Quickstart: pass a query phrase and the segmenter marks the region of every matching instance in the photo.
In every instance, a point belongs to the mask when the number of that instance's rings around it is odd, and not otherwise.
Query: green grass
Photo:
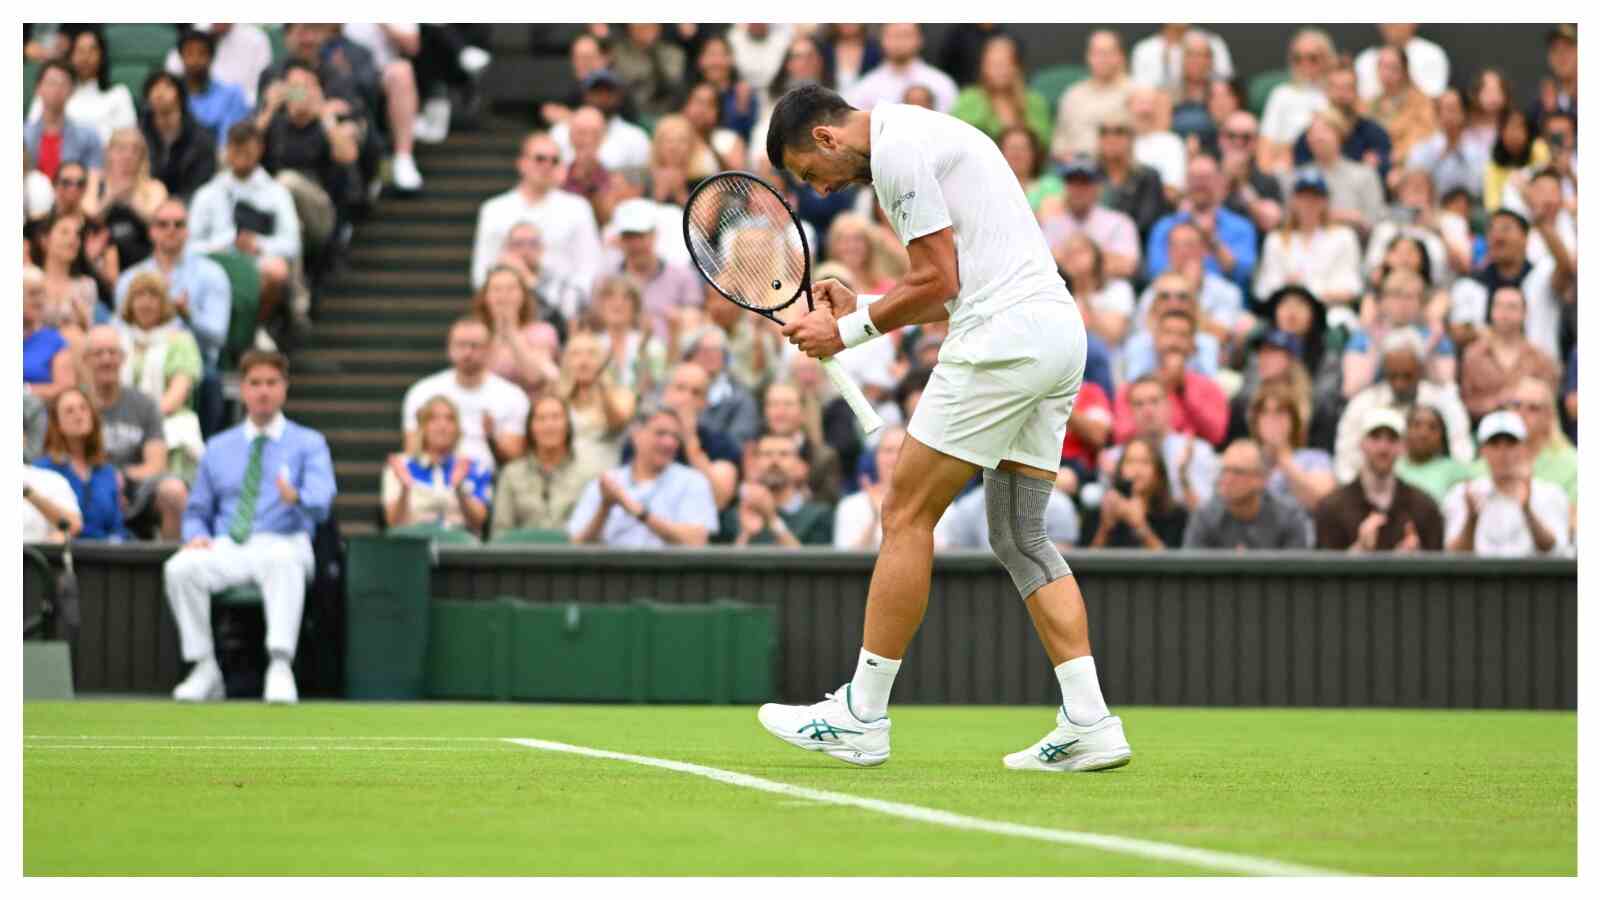
[[[484,738],[533,737],[714,766],[786,783],[926,806],[994,820],[1147,839],[1342,871],[1378,874],[1574,874],[1576,870],[1576,717],[1564,713],[1121,708],[1135,756],[1131,766],[1108,774],[1062,776],[1004,771],[999,756],[1034,741],[1051,725],[1050,710],[1009,707],[896,707],[893,758],[882,768],[861,771],[783,746],[760,730],[748,708],[343,703],[270,709],[248,701],[188,708],[164,702],[27,703],[24,712],[24,873],[31,874],[804,875],[1019,875],[1208,874],[1201,870],[1125,855],[944,828],[862,810],[808,803],[634,764],[539,751]],[[222,745],[273,749],[202,749]]]

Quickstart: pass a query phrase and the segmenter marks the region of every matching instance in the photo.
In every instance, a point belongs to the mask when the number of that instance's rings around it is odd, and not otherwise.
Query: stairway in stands
[[[513,184],[519,127],[489,120],[482,131],[452,134],[442,145],[418,145],[417,160],[425,179],[425,191],[412,199],[386,193],[373,216],[359,226],[346,265],[320,297],[316,327],[297,357],[286,410],[289,418],[322,432],[330,442],[339,491],[335,508],[343,535],[369,534],[378,531],[380,475],[386,456],[402,447],[401,404],[409,384],[448,365],[445,344],[448,323],[468,310],[470,303],[469,269],[476,212],[483,201]]]

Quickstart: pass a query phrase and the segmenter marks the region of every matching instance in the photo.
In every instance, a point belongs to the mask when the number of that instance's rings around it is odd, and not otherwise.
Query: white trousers
[[[163,568],[168,601],[179,629],[183,659],[194,662],[214,656],[211,620],[211,594],[245,584],[255,584],[263,595],[267,650],[294,656],[297,646],[307,582],[313,573],[314,563],[310,537],[306,534],[256,533],[240,546],[227,537],[215,538],[208,549],[183,549],[168,559]]]

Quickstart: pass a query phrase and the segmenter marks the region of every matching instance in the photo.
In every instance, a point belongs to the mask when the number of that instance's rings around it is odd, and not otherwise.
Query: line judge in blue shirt
[[[1148,236],[1145,256],[1147,276],[1153,279],[1168,270],[1168,232],[1176,225],[1185,221],[1194,223],[1206,241],[1209,249],[1204,264],[1206,270],[1232,281],[1248,294],[1257,261],[1257,232],[1250,220],[1222,206],[1226,191],[1217,160],[1202,151],[1191,156],[1187,165],[1186,195],[1179,210],[1158,220]]]
[[[184,660],[195,664],[189,675],[174,691],[175,700],[193,702],[224,699],[223,678],[214,656],[210,612],[210,594],[232,587],[253,584],[263,593],[269,662],[263,699],[276,703],[297,703],[298,696],[291,665],[296,652],[307,582],[313,571],[312,534],[317,525],[328,517],[336,491],[330,452],[323,434],[288,421],[281,413],[287,394],[288,362],[282,354],[250,351],[240,360],[241,392],[247,420],[213,437],[206,446],[183,519],[184,547],[165,562],[164,573],[168,600],[177,623]]]

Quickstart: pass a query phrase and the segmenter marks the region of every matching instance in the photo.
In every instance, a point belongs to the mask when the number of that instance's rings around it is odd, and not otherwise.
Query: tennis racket
[[[690,255],[701,274],[723,297],[782,326],[801,317],[798,308],[786,318],[779,316],[804,295],[807,312],[815,308],[811,292],[809,247],[797,217],[781,194],[760,178],[748,173],[735,171],[716,175],[698,185],[686,202],[683,224],[684,236]],[[869,436],[882,427],[882,420],[836,358],[820,359],[821,366]]]

